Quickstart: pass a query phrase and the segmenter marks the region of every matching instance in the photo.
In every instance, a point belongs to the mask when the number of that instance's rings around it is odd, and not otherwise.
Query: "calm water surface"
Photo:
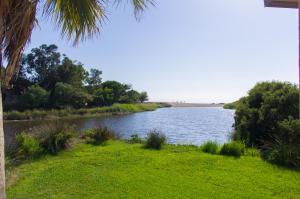
[[[169,143],[176,144],[190,144],[199,145],[204,142],[210,140],[216,141],[221,144],[229,140],[232,130],[232,126],[234,122],[234,111],[221,108],[163,108],[155,111],[138,113],[120,116],[112,116],[104,118],[92,118],[70,119],[64,119],[58,121],[68,124],[75,125],[78,130],[86,130],[97,126],[101,124],[106,126],[118,133],[124,138],[128,138],[134,133],[138,134],[142,137],[145,137],[150,130],[156,129],[164,133],[167,137]],[[31,128],[42,124],[48,121],[20,121],[16,122],[5,122],[4,126],[6,137],[6,143],[12,147],[14,143],[16,133],[27,130]]]

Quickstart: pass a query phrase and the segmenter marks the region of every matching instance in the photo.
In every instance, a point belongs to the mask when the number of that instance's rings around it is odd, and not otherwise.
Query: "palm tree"
[[[102,21],[106,19],[106,8],[109,3],[118,3],[123,0],[37,0],[0,0],[0,64],[1,68],[0,73],[1,77],[0,88],[0,168],[0,199],[5,199],[5,170],[4,166],[5,162],[4,155],[4,142],[3,119],[2,94],[1,89],[10,87],[10,81],[12,77],[18,73],[20,59],[26,44],[30,39],[33,28],[37,25],[37,8],[43,8],[42,17],[50,17],[61,30],[61,34],[70,40],[74,40],[74,45],[83,40],[92,37],[100,31]],[[140,12],[147,8],[148,5],[154,5],[154,0],[130,0],[133,6],[136,17]],[[6,66],[3,65],[7,62]]]

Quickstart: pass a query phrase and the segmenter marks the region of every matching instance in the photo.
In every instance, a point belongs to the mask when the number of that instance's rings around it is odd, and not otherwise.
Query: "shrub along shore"
[[[159,108],[166,107],[166,104],[158,103],[140,103],[138,104],[114,104],[110,106],[91,108],[84,108],[76,109],[72,108],[68,109],[63,109],[41,110],[41,109],[22,111],[12,111],[4,112],[4,120],[33,120],[52,119],[68,117],[87,117],[98,116],[115,115],[119,115],[139,112],[148,111],[153,111]]]
[[[241,98],[237,101],[223,105],[225,109],[235,109],[235,118],[234,131],[232,137],[234,140],[245,143],[249,147],[254,147],[258,149],[262,152],[262,157],[269,162],[284,166],[300,168],[300,122],[298,112],[299,114],[299,91],[297,85],[287,82],[271,81],[257,83],[248,93],[248,95]]]

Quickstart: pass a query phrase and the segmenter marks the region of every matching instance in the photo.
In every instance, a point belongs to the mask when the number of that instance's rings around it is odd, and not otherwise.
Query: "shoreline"
[[[167,107],[166,105],[157,103],[144,103],[142,104],[115,104],[111,106],[103,107],[86,108],[80,109],[56,109],[46,110],[40,109],[21,111],[14,111],[4,112],[4,122],[28,121],[39,120],[53,120],[57,119],[76,118],[100,117],[116,115],[124,115],[132,113],[142,112],[149,111],[154,111],[160,108]]]
[[[150,111],[154,111],[160,108],[171,108],[169,107],[178,108],[220,108],[224,106],[224,104],[204,103],[180,103],[158,102],[150,102],[152,103],[132,104],[113,104],[112,106],[98,107],[86,108],[76,109],[72,108],[68,109],[49,109],[51,110],[43,109],[37,109],[21,111],[14,110],[10,111],[4,112],[4,123],[13,122],[24,121],[45,120],[68,119],[81,118],[100,117],[104,117],[118,115],[125,115],[133,113],[143,112]]]
[[[222,107],[225,105],[222,103],[184,103],[172,102],[168,102],[166,103],[172,107],[198,107],[202,108],[209,107]]]

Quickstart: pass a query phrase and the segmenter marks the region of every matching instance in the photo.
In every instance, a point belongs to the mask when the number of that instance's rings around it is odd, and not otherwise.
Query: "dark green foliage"
[[[91,69],[89,74],[86,79],[87,84],[93,89],[93,88],[97,88],[101,87],[102,80],[101,75],[102,75],[102,71],[101,71],[97,69]]]
[[[205,143],[200,146],[200,147],[203,152],[213,154],[217,154],[218,150],[219,147],[217,142],[211,141],[209,141]]]
[[[79,62],[72,60],[63,54],[59,53],[56,45],[42,45],[38,48],[32,49],[30,53],[23,56],[22,62],[20,66],[20,72],[19,76],[15,76],[12,81],[13,89],[5,92],[4,110],[18,110],[42,108],[78,108],[100,106],[109,106],[115,103],[138,103],[147,101],[148,97],[146,92],[140,93],[132,89],[131,85],[122,83],[115,81],[107,81],[102,84],[102,71],[92,68],[89,72],[85,70],[84,65]],[[50,93],[50,98],[46,93]]]
[[[86,78],[87,78],[88,74],[85,70],[82,64],[71,60],[68,57],[64,57],[64,58],[61,63],[57,68],[57,75],[58,81],[56,82],[60,82],[65,83],[71,85],[76,88],[82,88],[84,84],[83,83]]]
[[[32,85],[34,86],[30,86],[26,92],[21,96],[22,100],[23,107],[26,108],[37,108],[46,107],[46,106],[48,102],[49,95],[47,91],[41,87],[37,85]]]
[[[116,81],[105,81],[107,82],[103,82],[102,85],[103,88],[111,89],[113,98],[114,103],[115,102],[120,102],[121,97],[127,93],[125,92],[131,88],[127,85],[124,85]]]
[[[24,54],[23,66],[27,71],[30,75],[29,79],[34,83],[38,84],[42,87],[48,90],[52,89],[55,85],[57,81],[57,68],[61,62],[61,54],[57,51],[58,47],[55,45],[48,45],[44,44],[37,48],[33,48],[29,54],[25,55]]]
[[[233,142],[229,143],[225,143],[221,148],[220,153],[222,155],[230,156],[239,157],[244,154],[245,150],[245,145],[243,143],[237,142]]]
[[[86,131],[84,137],[87,141],[89,143],[96,145],[100,145],[111,139],[117,138],[116,137],[116,133],[106,127],[97,127],[97,128]]]
[[[71,107],[78,108],[83,107],[88,105],[88,104],[92,99],[92,97],[86,92],[81,89],[73,87],[72,85],[64,83],[57,83],[51,96],[52,102],[54,107],[61,108]]]
[[[299,104],[298,102],[299,98],[298,89],[296,85],[284,82],[285,83],[273,81],[275,82],[264,82],[257,84],[254,88],[249,91],[249,95],[239,100],[236,111],[235,126],[236,131],[232,137],[236,140],[241,140],[249,146],[253,146],[257,147],[261,150],[263,158],[270,162],[291,167],[299,167],[300,163],[299,164],[300,153],[299,149],[300,135],[298,118]]]
[[[132,137],[129,139],[129,142],[133,144],[138,143],[142,143],[142,139],[140,138],[138,134],[134,134],[130,136]]]
[[[166,136],[160,132],[156,130],[153,130],[149,132],[147,136],[145,144],[145,148],[153,149],[157,149],[157,150],[161,149],[162,145],[165,144],[166,140]]]
[[[290,117],[295,119],[298,118],[299,103],[298,102],[299,97],[298,90],[297,86],[293,84],[273,81],[274,82],[266,82],[258,83],[254,88],[249,91],[249,95],[241,99],[238,104],[236,111],[235,126],[236,132],[233,138],[243,140],[247,146],[257,146],[259,147],[264,144],[264,141],[269,139],[272,135],[274,133],[274,129],[278,128],[278,123]]]
[[[93,104],[97,106],[109,106],[113,104],[114,102],[114,97],[113,90],[108,88],[99,88],[95,90],[93,96]]]
[[[127,103],[134,103],[139,102],[140,95],[139,92],[138,92],[134,90],[129,90],[127,93],[120,98],[120,102]]]
[[[55,155],[60,151],[65,149],[68,148],[70,141],[74,134],[74,129],[69,126],[63,126],[59,124],[55,123],[51,124],[50,124],[37,127],[32,130],[33,134],[36,134],[39,140],[40,144],[45,152],[50,154]]]
[[[29,77],[32,82],[38,84],[44,88],[48,90],[52,90],[58,81],[59,82],[70,84],[75,87],[82,87],[84,81],[88,74],[83,67],[83,64],[73,61],[64,55],[63,56],[57,51],[58,47],[55,45],[50,45],[48,46],[44,44],[37,48],[32,49],[30,54],[24,56],[23,63],[23,68],[25,67],[30,76]]]
[[[147,101],[148,101],[148,96],[147,92],[141,92],[139,96],[139,99],[141,103],[143,103]]]
[[[17,158],[26,159],[30,159],[39,157],[42,153],[42,149],[38,140],[34,137],[23,132],[19,134],[18,133],[16,137],[18,145],[17,156]]]
[[[283,121],[279,123],[274,133],[270,139],[266,141],[262,147],[262,154],[265,159],[270,162],[285,166],[300,168],[300,124],[299,120],[288,119]]]

